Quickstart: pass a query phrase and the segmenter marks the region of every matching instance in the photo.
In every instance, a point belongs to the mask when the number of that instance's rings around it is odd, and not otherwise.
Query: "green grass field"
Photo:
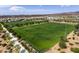
[[[15,31],[17,34],[17,35],[21,36],[21,38],[27,42],[32,45],[32,47],[36,49],[37,51],[41,52],[45,52],[46,51],[53,46],[59,41],[61,36],[65,36],[75,28],[73,27],[75,26],[66,24],[52,23],[44,23],[46,24],[42,24],[29,26],[15,27],[12,28],[14,32]]]

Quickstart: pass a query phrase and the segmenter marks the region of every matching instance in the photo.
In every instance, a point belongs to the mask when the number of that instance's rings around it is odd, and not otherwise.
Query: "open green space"
[[[27,42],[31,45],[32,45],[32,47],[36,49],[36,50],[40,52],[44,52],[48,50],[48,49],[52,47],[58,42],[59,42],[61,36],[65,36],[69,33],[74,29],[74,25],[65,24],[53,23],[44,23],[46,24],[41,24],[35,25],[31,26],[33,25],[30,26],[26,26],[14,27],[11,29],[18,35],[16,36],[20,36],[23,40]],[[9,23],[9,25],[10,25],[10,24]]]

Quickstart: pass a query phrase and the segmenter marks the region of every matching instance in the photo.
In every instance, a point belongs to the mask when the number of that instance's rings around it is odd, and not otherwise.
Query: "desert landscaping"
[[[0,33],[0,39],[1,37],[0,43],[1,41],[0,45],[0,49],[1,53],[5,53],[3,52],[8,53],[78,53],[79,51],[79,45],[78,47],[79,43],[79,25],[78,21],[79,23],[77,16],[78,18],[78,14],[72,14],[74,15],[70,14],[54,14],[52,15],[28,15],[30,16],[26,15],[27,16],[23,15],[17,16],[16,15],[12,16],[0,16],[0,20],[1,18],[0,22],[2,29]]]

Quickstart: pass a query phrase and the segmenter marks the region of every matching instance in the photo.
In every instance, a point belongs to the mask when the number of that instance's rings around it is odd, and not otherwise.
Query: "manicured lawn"
[[[50,23],[51,24],[47,23],[46,24],[42,24],[30,26],[14,27],[12,28],[17,34],[17,35],[21,36],[23,40],[24,40],[33,46],[37,51],[42,52],[46,51],[53,46],[59,41],[61,36],[65,36],[74,29],[74,26],[72,25],[64,24]]]

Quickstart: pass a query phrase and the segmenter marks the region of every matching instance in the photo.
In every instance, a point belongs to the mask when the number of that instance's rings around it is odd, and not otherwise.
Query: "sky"
[[[0,15],[25,15],[38,14],[53,14],[58,13],[71,12],[75,12],[79,11],[79,5],[0,5]]]

